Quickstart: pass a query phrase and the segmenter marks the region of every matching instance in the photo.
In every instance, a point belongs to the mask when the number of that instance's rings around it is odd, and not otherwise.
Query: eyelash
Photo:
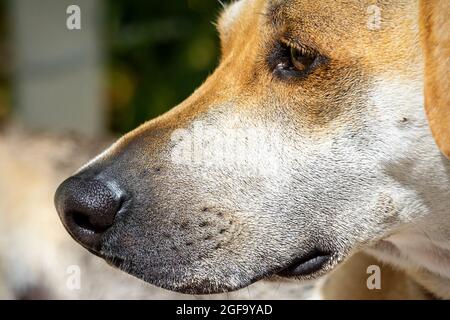
[[[299,51],[303,54],[308,56],[312,56],[316,55],[313,51],[303,46],[301,46],[294,42],[288,39],[284,38],[282,38],[279,43],[289,49],[292,48],[293,48]]]

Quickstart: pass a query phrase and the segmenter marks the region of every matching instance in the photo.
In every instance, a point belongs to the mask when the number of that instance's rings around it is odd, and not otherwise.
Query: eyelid
[[[291,37],[285,35],[280,38],[280,42],[285,45],[289,47],[291,47],[298,50],[303,54],[309,56],[318,56],[318,57],[322,56],[318,51],[312,48],[301,43],[296,39],[294,39]]]

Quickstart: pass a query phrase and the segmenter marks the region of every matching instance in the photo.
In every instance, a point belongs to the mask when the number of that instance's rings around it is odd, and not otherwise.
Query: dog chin
[[[144,281],[153,285],[169,290],[185,294],[211,294],[229,292],[235,291],[246,287],[259,280],[280,281],[307,281],[316,279],[332,270],[339,261],[335,254],[314,250],[309,253],[288,263],[282,268],[278,267],[260,274],[250,276],[247,274],[241,274],[231,281],[230,277],[224,276],[222,277],[218,274],[210,274],[206,273],[197,275],[186,275],[181,271],[177,273],[155,272],[150,268],[143,270],[133,267],[137,265],[145,265],[145,263],[140,264],[138,261],[134,261],[114,255],[104,254],[96,254],[101,257],[110,265]]]
[[[126,259],[120,258],[116,256],[103,256],[103,258],[109,265],[129,274],[150,284],[168,290],[180,293],[196,295],[205,294],[213,294],[230,292],[235,291],[248,286],[262,278],[263,277],[248,278],[244,276],[239,280],[231,283],[225,277],[221,279],[217,278],[217,274],[210,277],[206,275],[200,275],[194,276],[190,275],[186,275],[181,272],[177,273],[155,272],[150,269],[143,271],[132,267],[138,262],[131,262]]]

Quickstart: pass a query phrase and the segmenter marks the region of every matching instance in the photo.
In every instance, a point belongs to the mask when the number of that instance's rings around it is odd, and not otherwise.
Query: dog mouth
[[[311,276],[323,270],[329,263],[331,261],[332,255],[331,253],[316,249],[296,259],[287,266],[277,273],[278,276],[285,277],[306,277]]]
[[[315,248],[310,251],[290,261],[282,267],[270,269],[265,273],[248,277],[243,277],[239,283],[230,283],[224,278],[218,282],[216,281],[212,287],[210,280],[206,279],[203,282],[186,284],[183,277],[163,270],[155,270],[151,267],[143,271],[135,266],[142,264],[134,258],[104,249],[99,252],[91,252],[105,260],[107,264],[120,270],[150,283],[166,289],[187,294],[208,294],[234,291],[247,286],[261,279],[282,278],[293,278],[299,280],[312,280],[323,275],[331,269],[338,258],[335,252],[326,251]]]
[[[153,273],[148,270],[144,271],[134,268],[140,263],[122,255],[118,255],[108,252],[97,253],[97,255],[103,258],[107,264],[120,270],[136,277],[146,282],[165,289],[187,294],[211,294],[236,291],[262,279],[270,279],[275,276],[273,279],[287,278],[291,278],[299,280],[313,280],[329,271],[337,257],[331,253],[318,250],[314,250],[293,260],[286,267],[266,273],[265,275],[255,275],[254,277],[242,278],[239,283],[231,283],[224,277],[218,282],[209,278],[201,279],[196,282],[187,282],[183,275],[164,272]]]

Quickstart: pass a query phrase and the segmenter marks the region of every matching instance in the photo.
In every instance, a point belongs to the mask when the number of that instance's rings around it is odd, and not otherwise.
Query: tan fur
[[[448,75],[450,72],[450,24],[449,16],[450,8],[450,2],[446,0],[436,0],[430,1],[422,0],[420,9],[421,11],[421,31],[425,62],[425,107],[432,131],[438,145],[443,153],[450,158],[450,84],[448,80]]]

